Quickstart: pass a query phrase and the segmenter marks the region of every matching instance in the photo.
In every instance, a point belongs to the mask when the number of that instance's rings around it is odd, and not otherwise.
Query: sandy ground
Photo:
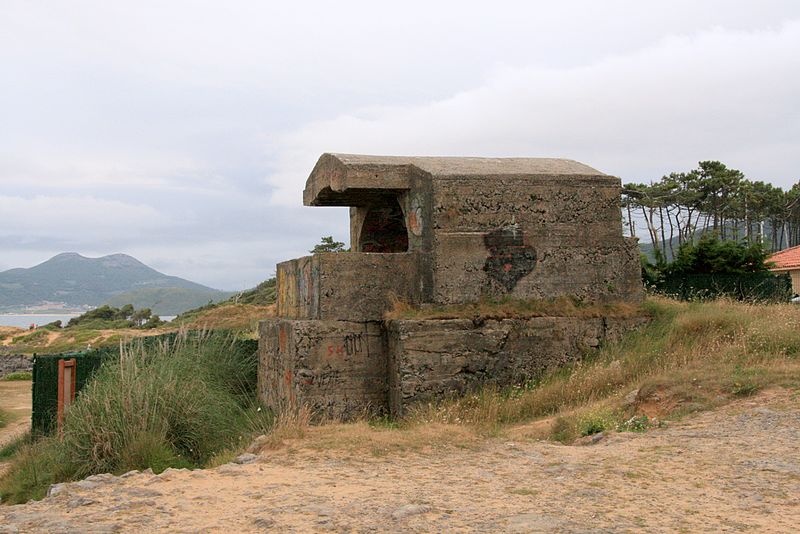
[[[8,425],[0,429],[0,448],[17,437],[30,429],[31,403],[31,381],[0,381],[0,407],[16,416]],[[0,475],[2,475],[6,468],[6,464],[0,461]]]
[[[645,434],[615,433],[590,446],[566,446],[534,441],[488,440],[471,449],[450,448],[378,457],[338,450],[310,451],[298,447],[264,453],[256,462],[243,465],[227,464],[216,469],[190,472],[170,470],[159,476],[144,472],[122,477],[101,476],[71,485],[59,494],[44,501],[0,509],[0,532],[305,532],[310,531],[377,532],[796,532],[800,517],[800,399],[797,392],[771,391]]]

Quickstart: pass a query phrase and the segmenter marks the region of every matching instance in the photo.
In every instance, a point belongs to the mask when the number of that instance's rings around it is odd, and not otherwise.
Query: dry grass
[[[296,440],[303,439],[310,427],[310,422],[312,418],[312,412],[306,407],[302,407],[298,410],[294,411],[286,411],[278,414],[269,433],[263,435],[258,438],[251,448],[254,452],[258,452],[269,449],[276,449],[284,445],[289,440]]]
[[[25,330],[16,327],[4,326],[0,326],[0,343],[5,344],[10,341],[14,337],[23,334]]]
[[[116,346],[133,338],[159,335],[180,329],[215,330],[228,330],[256,332],[259,321],[275,315],[275,305],[261,306],[246,304],[231,304],[217,307],[201,312],[184,324],[168,323],[164,327],[148,330],[141,330],[129,328],[114,329],[73,328],[57,330],[38,328],[32,331],[17,329],[4,329],[0,326],[0,342],[5,345],[13,345],[15,352],[30,354],[35,352],[41,354],[58,353],[73,350],[82,350],[87,347]]]
[[[275,305],[260,306],[249,304],[230,304],[219,306],[200,312],[183,326],[196,329],[209,329],[207,328],[234,330],[245,330],[256,331],[259,321],[275,316]]]
[[[629,317],[641,315],[643,307],[626,302],[614,302],[590,304],[584,304],[574,299],[563,297],[554,299],[529,300],[511,299],[489,300],[485,299],[475,303],[444,306],[430,306],[416,307],[399,300],[394,300],[392,309],[384,315],[386,319],[406,319],[410,320],[437,319],[456,319],[469,318],[496,319],[542,317],[576,317],[585,318],[608,317]]]

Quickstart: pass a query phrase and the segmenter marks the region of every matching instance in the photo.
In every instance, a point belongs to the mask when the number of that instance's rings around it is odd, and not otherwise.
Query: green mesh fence
[[[791,277],[786,273],[778,275],[766,272],[764,273],[675,275],[666,277],[656,282],[653,287],[657,292],[682,300],[708,300],[722,297],[726,297],[749,302],[788,302],[792,295]]]
[[[96,370],[106,361],[119,358],[119,347],[107,347],[78,352],[72,352],[53,355],[34,356],[32,379],[32,435],[37,436],[51,433],[55,430],[58,406],[58,372],[59,360],[76,359],[76,377],[75,390],[77,396]],[[225,344],[226,350],[233,350],[243,358],[250,357],[258,351],[258,340],[242,339],[233,341],[232,346]],[[135,340],[146,350],[160,344],[173,344],[177,336],[176,332],[162,335],[145,337]],[[188,336],[197,335],[207,336],[208,342],[220,342],[227,337],[228,333],[204,333],[190,332]],[[250,378],[252,383],[247,385],[248,393],[254,394],[257,380],[255,366]]]
[[[75,389],[77,394],[104,360],[110,357],[118,356],[118,351],[106,349],[94,349],[89,351],[37,356],[34,357],[32,380],[32,413],[31,430],[33,435],[47,434],[55,430],[58,405],[58,376],[59,360],[67,360],[75,358],[76,362],[75,381]]]

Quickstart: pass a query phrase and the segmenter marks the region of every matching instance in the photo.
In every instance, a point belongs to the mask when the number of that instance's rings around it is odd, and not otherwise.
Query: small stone
[[[260,451],[268,440],[268,436],[264,435],[260,435],[254,440],[252,444],[248,447],[247,452],[252,453],[256,453]]]
[[[100,473],[102,474],[97,474],[89,476],[85,480],[98,483],[105,483],[110,482],[116,479],[116,477],[109,473]]]
[[[574,445],[594,445],[598,443],[606,437],[606,433],[600,432],[598,433],[587,436],[582,437],[575,441]]]
[[[132,470],[120,475],[119,479],[120,478],[128,478],[132,476],[136,475],[140,473],[140,471],[136,470]]]
[[[257,518],[252,521],[257,527],[262,528],[271,528],[275,526],[275,521],[271,519],[267,518]]]
[[[129,496],[136,497],[158,497],[163,495],[163,493],[159,491],[145,488],[132,487],[130,488],[126,488],[125,491]]]
[[[100,486],[100,483],[86,479],[74,483],[73,485],[81,489],[94,489]]]
[[[415,515],[423,514],[428,512],[432,509],[429,506],[417,504],[409,504],[401,507],[394,511],[391,515],[394,520],[400,520]]]
[[[78,497],[70,500],[67,504],[68,507],[73,508],[90,505],[96,503],[97,501],[83,497]]]
[[[258,458],[257,454],[249,453],[245,453],[240,455],[233,460],[233,463],[238,464],[247,464],[255,462]]]
[[[68,483],[57,483],[59,484],[54,484],[49,487],[47,493],[47,497],[54,497],[58,495],[67,491],[68,487]]]
[[[218,473],[228,475],[232,475],[234,476],[242,474],[242,470],[241,465],[233,463],[229,463],[218,467],[217,470]]]
[[[637,388],[626,395],[624,399],[624,404],[628,406],[635,404],[637,400],[639,393],[640,390]]]

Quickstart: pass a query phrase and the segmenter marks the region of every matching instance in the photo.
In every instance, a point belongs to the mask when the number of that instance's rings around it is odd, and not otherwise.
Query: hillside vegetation
[[[182,325],[192,328],[217,328],[255,331],[258,321],[275,315],[276,289],[276,278],[270,278],[252,289],[240,292],[221,302],[211,303],[182,313],[172,322],[178,325]]]
[[[73,319],[73,325],[68,328],[61,328],[53,324],[43,326],[32,331],[8,327],[0,327],[0,345],[14,352],[29,354],[33,353],[50,354],[74,350],[82,350],[88,347],[114,346],[133,338],[172,332],[180,329],[221,330],[236,332],[241,336],[254,337],[257,333],[258,322],[275,315],[275,279],[271,278],[252,289],[237,294],[221,302],[207,304],[181,314],[171,322],[163,323],[149,316],[144,317],[144,321],[133,321],[134,308],[128,304],[117,308],[103,306],[82,315],[80,320]]]
[[[488,388],[460,397],[414,407],[402,420],[381,419],[308,427],[308,412],[278,414],[278,423],[251,448],[281,447],[284,442],[317,450],[346,449],[352,453],[377,455],[444,445],[468,446],[486,438],[550,439],[566,443],[602,432],[642,431],[776,386],[800,392],[800,307],[792,305],[755,305],[725,301],[681,303],[662,298],[649,298],[644,307],[652,318],[650,324],[616,343],[602,347],[592,358],[553,371],[531,382],[504,389]],[[64,446],[52,440],[25,447],[0,483],[0,494],[18,503],[43,494],[48,484],[103,471],[122,472],[134,468],[215,464],[221,456],[228,458],[245,448],[252,433],[263,430],[269,419],[240,419],[242,412],[212,388],[229,389],[230,379],[242,371],[228,371],[224,345],[191,346],[179,354],[135,356],[100,374],[95,383],[80,396],[66,422]],[[235,404],[255,416],[253,392],[250,388]],[[250,365],[246,381],[255,381],[255,364]],[[245,426],[231,428],[231,421],[250,420]],[[104,428],[120,428],[109,433]]]
[[[186,311],[211,303],[217,303],[232,297],[233,293],[209,289],[166,287],[147,287],[124,292],[116,295],[105,302],[107,306],[119,307],[130,304],[139,309],[146,308],[151,309],[153,313],[162,316],[175,316]]]

